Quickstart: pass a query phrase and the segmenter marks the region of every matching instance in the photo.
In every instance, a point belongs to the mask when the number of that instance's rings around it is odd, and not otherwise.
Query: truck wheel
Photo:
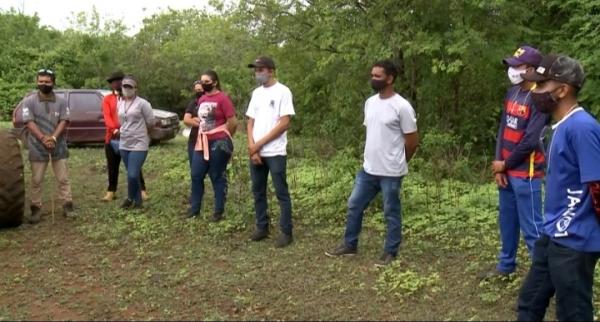
[[[0,130],[0,159],[0,227],[15,227],[21,225],[23,220],[25,200],[23,166],[23,162],[20,147],[16,137],[8,131]]]

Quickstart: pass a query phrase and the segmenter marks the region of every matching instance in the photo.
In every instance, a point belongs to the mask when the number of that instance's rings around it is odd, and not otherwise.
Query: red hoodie
[[[118,117],[117,109],[118,95],[113,93],[104,97],[102,104],[102,108],[106,129],[105,140],[105,144],[109,143],[113,135],[114,130],[120,128],[120,125]]]

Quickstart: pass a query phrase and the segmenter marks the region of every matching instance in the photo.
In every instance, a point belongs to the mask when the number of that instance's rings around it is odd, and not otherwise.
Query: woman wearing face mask
[[[198,120],[198,101],[204,93],[201,80],[196,80],[193,84],[194,96],[189,102],[185,111],[184,118],[184,124],[191,129],[189,134],[188,141],[188,160],[191,165],[192,158],[198,135],[198,126],[196,125]]]
[[[210,220],[214,222],[220,221],[223,217],[227,190],[227,179],[225,173],[227,165],[233,152],[233,143],[231,137],[235,132],[237,124],[235,111],[231,100],[225,93],[221,92],[220,82],[216,72],[209,70],[202,74],[200,79],[204,93],[198,100],[197,117],[193,117],[191,113],[186,113],[183,120],[186,125],[199,128],[191,162],[191,176],[192,180],[191,195],[191,205],[187,213],[187,218],[193,218],[199,215],[201,208],[201,203],[204,192],[204,178],[208,173],[214,189],[215,201],[213,214]]]
[[[118,103],[118,113],[120,124],[120,140],[119,147],[121,156],[127,170],[128,186],[128,195],[121,207],[125,209],[138,208],[142,208],[142,200],[140,182],[141,170],[147,156],[150,139],[149,132],[155,123],[155,121],[151,104],[143,98],[137,96],[137,81],[131,76],[125,76],[122,82],[122,93],[123,97]]]

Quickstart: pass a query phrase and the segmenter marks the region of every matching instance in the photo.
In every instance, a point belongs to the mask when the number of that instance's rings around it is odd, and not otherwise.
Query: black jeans
[[[292,206],[286,178],[286,156],[276,156],[272,157],[262,157],[263,164],[258,166],[250,163],[250,168],[252,184],[252,190],[254,195],[254,199],[257,229],[262,230],[268,230],[269,226],[269,218],[267,212],[267,196],[266,196],[268,176],[270,171],[272,180],[279,203],[281,215],[280,218],[280,226],[281,232],[288,235],[292,235]]]
[[[121,156],[119,152],[114,150],[110,144],[105,144],[105,153],[107,162],[108,180],[108,187],[107,191],[112,192],[116,192],[117,186],[118,185],[119,167],[121,160]],[[141,189],[145,191],[146,187],[143,175],[144,174],[140,173]]]
[[[593,281],[595,266],[600,256],[600,253],[580,252],[558,244],[552,241],[547,235],[543,235],[535,244],[531,267],[520,291],[518,302],[518,321],[542,321],[551,298],[556,293],[556,309],[557,319],[561,321],[593,321],[593,304],[592,300],[593,288]]]

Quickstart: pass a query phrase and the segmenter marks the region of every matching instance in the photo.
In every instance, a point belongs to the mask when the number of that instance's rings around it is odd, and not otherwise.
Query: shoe
[[[199,211],[195,211],[195,212],[190,209],[188,209],[185,215],[185,218],[188,219],[192,219],[198,217],[199,213]]]
[[[149,199],[149,194],[144,190],[141,191],[141,197],[143,201],[144,199],[144,201]]]
[[[36,224],[40,222],[41,220],[41,212],[42,212],[41,208],[33,205],[30,207],[31,211],[29,222],[31,224]]]
[[[256,229],[253,233],[250,238],[250,240],[255,241],[260,241],[268,237],[269,233],[268,229]]]
[[[285,247],[289,245],[293,242],[293,237],[290,233],[290,235],[283,233],[281,233],[278,237],[275,243],[275,247],[277,248],[281,248]]]
[[[134,203],[133,201],[129,199],[125,199],[121,206],[119,207],[122,209],[130,209],[134,207]]]
[[[494,268],[486,272],[481,273],[478,277],[482,280],[484,280],[496,278],[505,278],[509,277],[511,273],[502,271],[497,269],[498,268]]]
[[[69,201],[70,202],[66,202],[63,206],[63,216],[69,218],[75,218],[77,215],[74,209],[73,203]]]
[[[377,267],[384,267],[388,265],[393,262],[396,258],[396,255],[389,253],[384,253],[380,258],[374,265]]]
[[[211,222],[218,222],[222,220],[223,218],[223,213],[217,213],[215,212],[208,220]]]
[[[111,201],[115,199],[115,193],[111,191],[107,191],[105,195],[101,200],[104,201],[108,202]]]
[[[327,251],[326,250],[325,255],[330,257],[349,256],[353,256],[357,254],[357,249],[348,246],[344,243],[343,243],[331,251]]]

